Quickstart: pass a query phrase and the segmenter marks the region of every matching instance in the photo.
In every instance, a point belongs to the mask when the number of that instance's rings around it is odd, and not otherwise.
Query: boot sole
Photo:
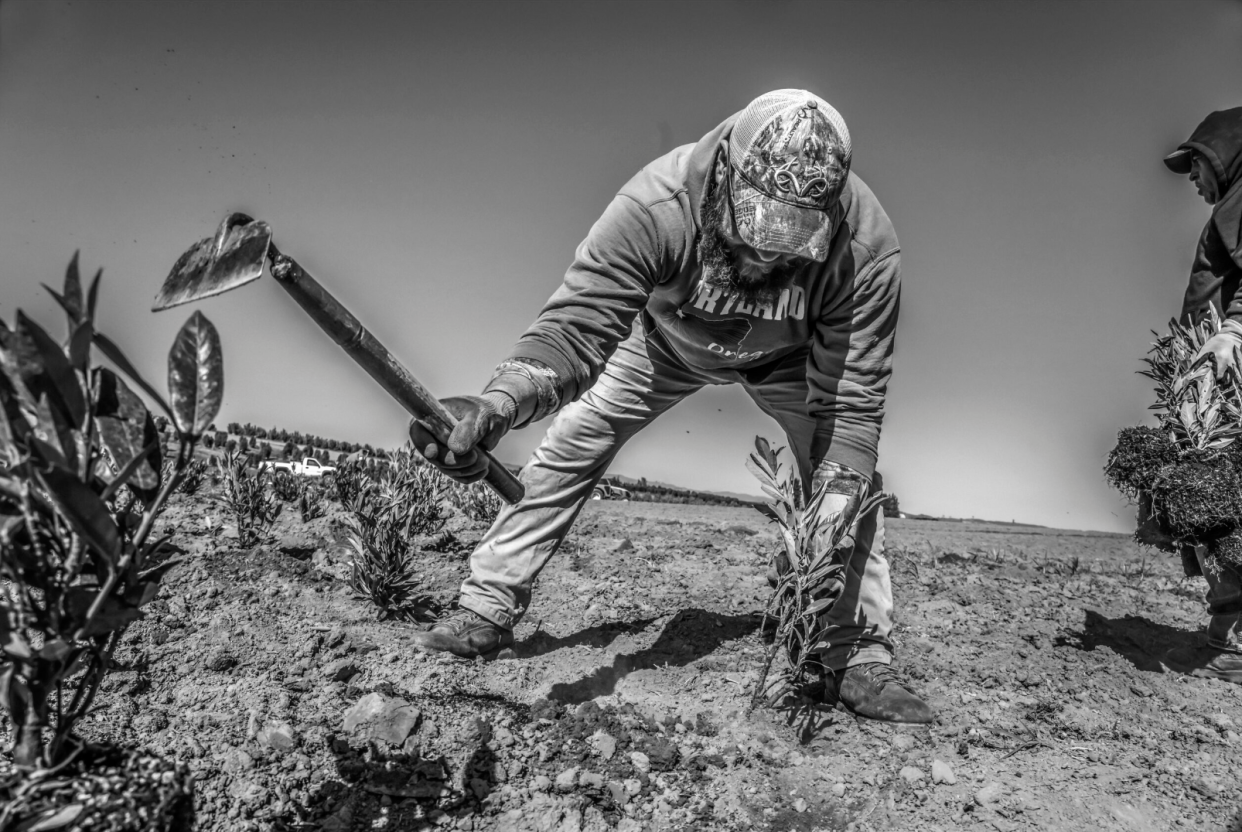
[[[934,713],[925,720],[905,720],[866,715],[853,709],[837,697],[834,703],[830,704],[826,701],[821,706],[830,711],[835,710],[848,714],[858,719],[884,724],[901,725],[929,725],[934,723],[935,719]]]
[[[464,660],[473,660],[477,658],[482,658],[486,661],[495,660],[503,650],[512,647],[512,643],[502,644],[488,651],[479,651],[446,638],[442,640],[432,639],[422,639],[415,637],[412,643],[413,647],[420,652],[431,654],[448,654]]]
[[[870,716],[853,711],[847,707],[843,706],[846,711],[857,718],[879,723],[883,724],[902,725],[931,725],[934,721],[934,716],[926,720],[910,720],[894,719]]]
[[[1206,668],[1181,665],[1164,659],[1161,663],[1166,667],[1175,672],[1200,678],[1216,679],[1230,683],[1242,685],[1242,670],[1234,671],[1216,671]]]
[[[1235,684],[1242,684],[1242,671],[1215,671],[1203,668],[1196,668],[1191,670],[1183,672],[1196,677],[1215,679]]]

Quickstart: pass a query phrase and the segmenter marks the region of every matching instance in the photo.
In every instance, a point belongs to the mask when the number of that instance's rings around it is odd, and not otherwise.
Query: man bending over
[[[534,582],[622,445],[663,412],[706,385],[738,384],[784,429],[805,489],[826,485],[825,512],[850,516],[858,526],[844,595],[827,616],[832,632],[821,653],[830,701],[839,700],[859,715],[892,722],[929,723],[931,709],[891,673],[892,598],[880,511],[854,519],[862,494],[872,484],[898,314],[900,251],[894,229],[876,197],[850,169],[851,142],[844,120],[826,101],[804,90],[779,90],[760,96],[698,141],[657,158],[625,185],[580,245],[563,283],[479,395],[443,401],[460,421],[445,448],[417,421],[409,429],[415,448],[448,475],[464,483],[481,478],[488,464],[475,447],[492,448],[505,432],[557,413],[542,443],[520,475],[527,494],[518,505],[504,508],[473,554],[456,614],[414,638],[417,648],[469,657],[493,655],[513,641],[512,629],[529,607]]]

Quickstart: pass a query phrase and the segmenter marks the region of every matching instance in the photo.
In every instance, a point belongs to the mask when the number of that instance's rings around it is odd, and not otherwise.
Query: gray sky
[[[17,306],[57,327],[59,314],[37,283],[57,284],[74,249],[88,272],[104,267],[100,323],[151,378],[162,381],[167,348],[190,307],[152,316],[150,300],[177,256],[235,209],[270,222],[278,244],[343,300],[438,395],[476,393],[561,280],[575,247],[621,185],[658,154],[698,138],[763,91],[798,86],[821,94],[843,114],[854,138],[854,170],[873,188],[896,225],[903,247],[903,304],[879,467],[907,510],[1110,530],[1132,529],[1132,509],[1104,483],[1100,468],[1120,426],[1150,422],[1148,382],[1135,374],[1152,337],[1176,313],[1207,206],[1159,162],[1209,111],[1242,104],[1242,3],[1225,0],[1150,2],[795,2],[624,3],[176,2],[2,0],[0,12],[0,313],[10,320]],[[246,421],[393,447],[404,442],[406,416],[266,277],[248,288],[199,305],[223,336],[227,393],[219,421]],[[743,464],[756,432],[779,440],[778,430],[737,390],[702,392],[662,418],[624,450],[613,471],[691,487],[758,493]],[[545,423],[507,437],[500,457],[522,462],[539,440]]]

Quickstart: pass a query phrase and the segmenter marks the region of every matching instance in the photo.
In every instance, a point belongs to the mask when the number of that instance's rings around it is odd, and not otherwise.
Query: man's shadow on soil
[[[1202,641],[1199,633],[1159,623],[1142,616],[1131,615],[1110,619],[1089,608],[1085,613],[1084,624],[1076,639],[1059,636],[1055,639],[1056,646],[1070,646],[1085,652],[1092,652],[1098,647],[1108,647],[1131,662],[1138,670],[1149,672],[1166,672],[1159,658],[1171,649],[1186,646],[1198,646]]]
[[[600,667],[584,678],[575,682],[554,684],[546,698],[567,704],[577,704],[613,693],[621,679],[636,671],[666,666],[683,667],[713,652],[726,642],[742,638],[758,629],[761,619],[759,614],[726,615],[696,608],[679,611],[667,624],[651,647],[634,653],[617,655],[610,666]],[[563,639],[547,636],[532,646],[530,638],[514,649],[519,658],[536,655],[561,647],[585,644],[604,646],[621,632],[638,632],[656,619],[644,619],[626,624],[588,628]]]
[[[511,648],[515,658],[521,659],[531,658],[549,653],[559,649],[583,646],[605,648],[621,635],[641,632],[659,618],[649,617],[630,621],[607,622],[582,629],[567,636],[559,637],[540,629],[516,644]]]

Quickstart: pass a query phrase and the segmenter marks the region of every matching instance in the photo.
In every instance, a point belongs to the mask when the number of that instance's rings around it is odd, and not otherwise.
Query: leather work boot
[[[470,610],[460,609],[437,623],[430,630],[416,633],[412,636],[413,646],[424,652],[447,652],[460,657],[472,659],[481,656],[488,659],[496,657],[500,650],[513,644],[514,639],[512,630],[501,627]]]
[[[833,704],[838,700],[856,715],[883,722],[896,723],[929,724],[934,717],[931,708],[907,687],[898,681],[895,673],[887,664],[875,662],[852,666],[839,673],[825,672],[825,702]]]
[[[1192,676],[1216,679],[1242,685],[1242,654],[1207,646],[1189,646],[1170,650],[1163,656],[1163,663],[1172,669]]]

